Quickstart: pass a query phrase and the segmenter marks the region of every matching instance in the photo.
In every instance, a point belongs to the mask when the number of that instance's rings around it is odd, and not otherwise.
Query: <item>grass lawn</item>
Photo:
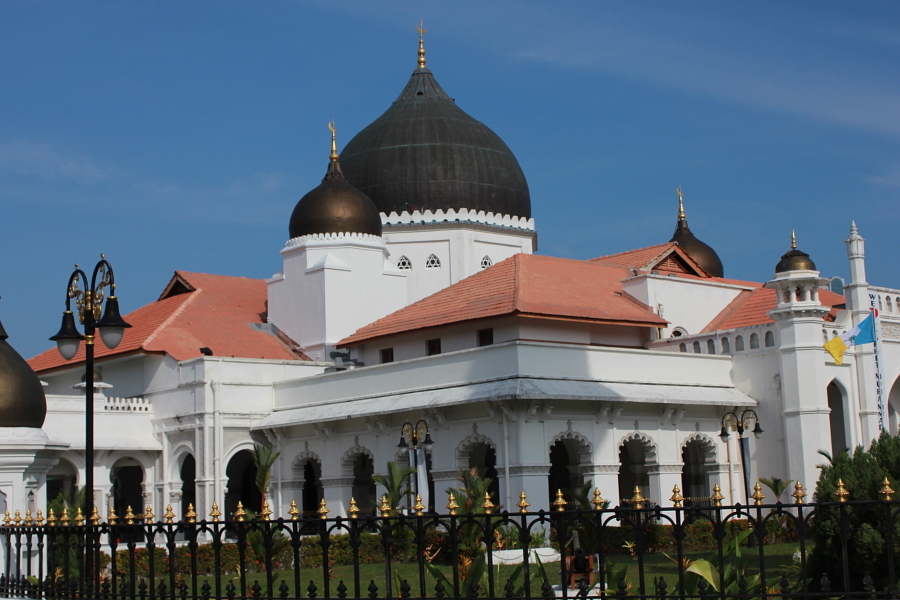
[[[662,575],[671,594],[678,582],[678,570],[676,564],[661,553],[644,555],[645,591],[652,594],[655,590],[654,581]],[[766,545],[765,551],[766,579],[778,577],[792,564],[792,555],[797,548],[795,544]],[[384,564],[360,564],[359,568],[360,596],[369,597],[368,587],[373,580],[378,589],[378,597],[384,597],[386,593],[386,576]],[[347,585],[347,597],[355,597],[353,566],[337,565],[332,569],[329,594],[332,598],[338,596],[337,588],[341,580]],[[300,591],[296,596],[309,597],[308,587],[312,581],[315,585],[317,598],[325,597],[322,569],[305,569],[300,571]],[[392,570],[398,574],[400,580],[406,579],[411,587],[413,597],[420,594],[419,566],[414,563],[393,563]],[[638,561],[627,555],[614,555],[610,561],[617,572],[623,565],[628,565],[627,581],[635,594],[639,591]],[[493,567],[496,595],[504,595],[503,587],[516,566]],[[294,571],[278,571],[273,592],[277,598],[282,580],[287,584],[289,597],[295,597]],[[745,548],[742,557],[751,575],[758,572],[758,550]],[[266,578],[264,573],[246,573],[248,593],[254,582],[258,580],[265,597]],[[552,584],[559,584],[560,562],[544,564]],[[540,584],[536,565],[531,564],[532,597],[540,597]],[[426,594],[432,596],[437,581],[425,569]],[[687,559],[710,558],[711,551],[689,552]],[[446,565],[438,565],[439,569],[452,581],[452,569]],[[394,598],[399,596],[396,584],[392,581]],[[229,579],[222,578],[222,595]],[[234,582],[240,595],[240,581],[235,577]],[[201,586],[205,578],[199,576],[197,586]],[[452,595],[452,590],[447,590],[447,596]],[[520,575],[518,586],[523,580]],[[210,586],[215,583],[210,578]]]

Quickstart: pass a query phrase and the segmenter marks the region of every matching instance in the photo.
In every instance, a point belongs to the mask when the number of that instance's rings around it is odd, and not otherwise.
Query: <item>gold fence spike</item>
[[[166,506],[166,510],[164,514],[165,522],[169,524],[174,522],[175,515],[170,504]]]
[[[486,514],[491,514],[496,506],[492,502],[490,498],[490,493],[486,492],[484,498],[482,506]]]
[[[879,492],[883,500],[888,502],[892,500],[892,496],[895,492],[891,487],[889,479],[886,476],[883,481],[883,485]]]
[[[724,496],[721,493],[721,489],[718,483],[713,486],[713,493],[709,499],[713,502],[713,506],[718,507],[722,506],[722,500],[724,500]]]
[[[99,526],[101,519],[97,507],[93,505],[90,520],[92,525]]]
[[[59,521],[61,525],[66,526],[70,525],[69,524],[70,518],[66,507],[64,507],[63,510],[62,514]],[[8,511],[7,513],[7,519],[8,517]]]
[[[556,511],[561,512],[565,511],[566,507],[566,503],[561,489],[558,489],[554,500],[551,505]]]
[[[243,505],[239,500],[234,514],[235,519],[239,522],[243,522],[245,520],[246,512]]]
[[[527,513],[530,505],[527,501],[527,497],[525,492],[521,491],[519,498],[520,498],[516,506],[520,508],[520,513]]]
[[[57,520],[53,509],[52,508],[48,510],[47,525],[51,527],[56,525]]]
[[[39,508],[37,511],[36,521],[36,525],[39,527],[43,525],[44,518],[41,510]]]
[[[262,509],[260,513],[261,519],[264,521],[269,521],[272,513],[267,501],[263,499]]]
[[[599,488],[595,487],[593,492],[593,496],[591,502],[595,510],[602,510],[606,501],[602,497]]]
[[[295,500],[291,500],[289,513],[291,520],[295,521],[299,519],[300,512],[298,508]]]
[[[8,525],[9,527],[11,522],[10,513],[7,509],[5,512],[4,521],[4,525],[8,527]]]
[[[631,499],[631,504],[633,508],[638,509],[642,509],[647,500],[643,497],[639,486],[634,486],[634,493]]]
[[[194,508],[193,504],[189,502],[186,512],[184,516],[185,521],[189,523],[195,523],[197,515]]]
[[[449,499],[448,503],[447,508],[449,512],[449,515],[453,516],[457,514],[457,510],[459,506],[453,493],[448,493]]]
[[[379,506],[379,510],[382,517],[386,517],[389,516],[392,509],[388,502],[388,499],[386,495],[382,495]]]
[[[81,508],[79,507],[76,512],[76,517],[75,515],[74,523],[76,526],[80,526],[84,524],[84,516]],[[18,521],[18,511],[16,511],[16,516]]]
[[[214,501],[211,508],[210,517],[212,518],[212,522],[219,522],[219,518],[222,514],[219,509],[218,504]]]
[[[33,522],[31,511],[32,510],[28,509],[26,511],[25,518],[24,522],[25,526],[31,526]]]
[[[415,511],[417,516],[422,516],[423,512],[426,508],[422,501],[420,494],[416,493],[416,501],[414,507],[413,507]]]
[[[129,504],[126,509],[125,520],[126,524],[130,525],[134,524],[135,516],[133,512],[132,508]]]
[[[330,511],[327,507],[324,497],[320,502],[319,509],[318,507],[317,513],[319,516],[319,518],[324,520],[328,518],[327,516]]]
[[[795,484],[795,490],[791,497],[795,498],[795,504],[804,504],[804,499],[807,495],[804,491],[803,486],[798,480]]]
[[[354,497],[351,497],[350,503],[348,511],[349,517],[352,519],[357,519],[360,511]]]
[[[846,498],[850,493],[845,487],[845,485],[841,479],[839,479],[837,489],[834,493],[838,500],[838,502],[847,502]]]
[[[108,515],[107,520],[108,524],[113,525],[117,523],[118,518],[114,508],[111,504],[108,510]]]
[[[764,500],[766,496],[763,494],[762,489],[760,482],[757,482],[754,487],[754,493],[750,496],[754,501],[754,505],[758,506],[762,505]]]
[[[21,515],[19,510],[15,510],[14,514],[14,518],[13,521],[15,526],[20,526],[22,521]],[[80,508],[79,510],[79,515],[80,513]],[[75,524],[79,524],[81,523],[77,523]]]
[[[670,501],[673,502],[673,507],[677,508],[682,507],[682,504],[685,499],[680,493],[680,489],[678,485],[673,485],[673,494],[670,498]]]
[[[145,513],[143,518],[145,523],[152,524],[155,517],[153,513],[152,506],[147,504],[146,508]]]

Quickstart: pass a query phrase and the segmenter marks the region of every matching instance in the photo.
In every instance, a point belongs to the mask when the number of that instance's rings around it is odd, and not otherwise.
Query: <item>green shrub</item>
[[[867,571],[874,580],[876,589],[884,589],[888,585],[887,546],[882,525],[886,510],[862,510],[835,506],[819,509],[811,521],[811,536],[814,546],[810,559],[811,573],[828,573],[832,581],[839,581],[842,562],[841,519],[846,525],[849,566],[853,591],[861,590],[863,576]],[[816,488],[816,498],[822,502],[834,502],[839,480],[842,480],[849,495],[846,500],[877,500],[885,477],[894,488],[900,480],[900,438],[882,432],[879,438],[873,441],[868,450],[858,447],[851,453],[843,451],[833,458],[827,455],[828,463],[822,465]],[[900,523],[896,523],[892,533],[894,556],[900,556]]]

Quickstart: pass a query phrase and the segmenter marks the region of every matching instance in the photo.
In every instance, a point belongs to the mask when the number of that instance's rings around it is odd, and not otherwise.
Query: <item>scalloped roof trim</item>
[[[490,212],[470,210],[466,208],[456,210],[451,208],[446,211],[439,209],[435,211],[427,210],[423,212],[416,210],[411,213],[404,211],[399,215],[393,211],[389,214],[381,213],[382,225],[411,225],[427,223],[458,222],[466,222],[483,224],[534,231],[535,227],[534,219]]]

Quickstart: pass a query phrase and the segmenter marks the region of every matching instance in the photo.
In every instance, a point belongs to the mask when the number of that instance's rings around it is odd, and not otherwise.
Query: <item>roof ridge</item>
[[[601,256],[589,259],[586,260],[593,261],[603,262],[602,259],[606,259],[628,254],[644,251],[653,248],[678,244],[675,242],[670,241],[658,244],[654,244],[647,246],[615,253]]]
[[[149,344],[165,330],[171,322],[184,312],[187,306],[193,302],[202,292],[202,288],[195,288],[195,290],[187,295],[187,297],[177,309],[173,311],[171,315],[164,320],[151,334],[146,337],[141,345],[144,349],[148,349]]]

